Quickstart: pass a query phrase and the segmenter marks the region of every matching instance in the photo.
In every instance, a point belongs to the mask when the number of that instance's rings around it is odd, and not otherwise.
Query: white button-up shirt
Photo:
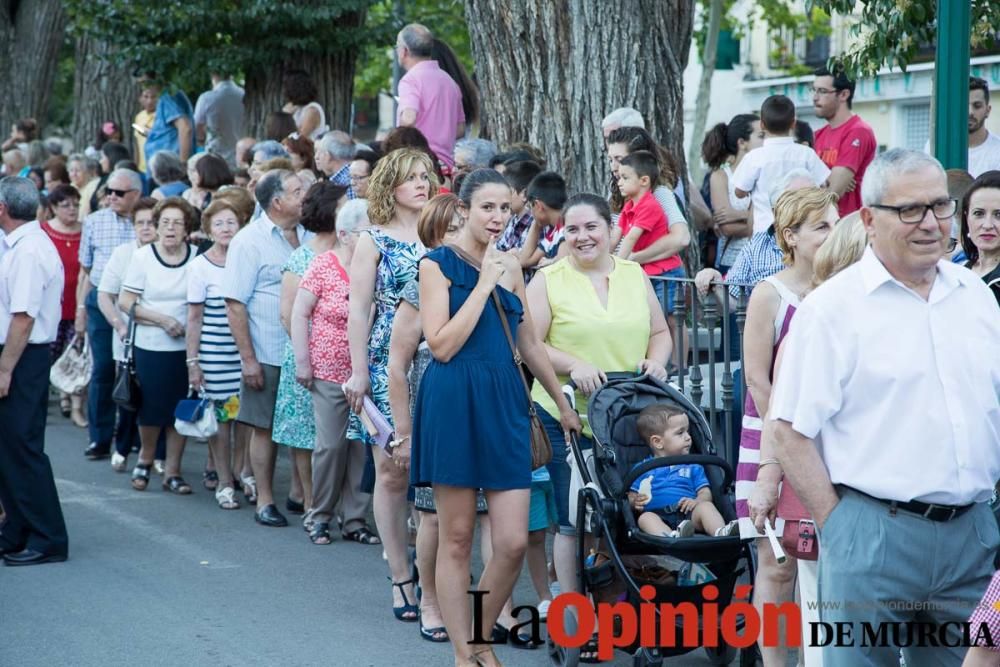
[[[34,324],[28,339],[29,344],[51,343],[55,340],[61,315],[61,302],[64,283],[64,271],[57,250],[36,220],[22,225],[0,241],[0,345],[5,344],[14,313],[24,313],[33,318]]]
[[[789,172],[796,169],[803,169],[807,171],[816,185],[821,185],[829,178],[830,170],[810,147],[795,143],[793,137],[767,137],[760,148],[752,150],[741,160],[732,177],[732,187],[750,193],[750,197],[740,199],[730,195],[730,203],[736,210],[748,210],[753,204],[753,233],[766,231],[774,221],[771,198],[772,190],[778,186]]]
[[[294,249],[281,230],[264,212],[237,233],[229,247],[224,275],[223,296],[246,305],[249,322],[249,332],[258,363],[281,367],[288,337],[280,321],[281,270]],[[313,234],[298,224],[296,231],[300,246],[312,238]]]
[[[987,501],[1000,475],[1000,309],[980,278],[965,268],[942,261],[927,301],[892,277],[869,247],[860,262],[836,275],[805,298],[795,315],[786,341],[782,366],[771,397],[769,418],[788,421],[796,432],[815,440],[833,483],[846,485],[881,499],[957,505]]]

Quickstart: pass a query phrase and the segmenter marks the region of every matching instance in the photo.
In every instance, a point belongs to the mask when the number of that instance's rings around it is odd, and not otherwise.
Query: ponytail
[[[715,170],[721,167],[730,156],[726,145],[726,141],[728,130],[727,124],[720,122],[707,132],[701,147],[701,153],[703,159],[710,169]]]

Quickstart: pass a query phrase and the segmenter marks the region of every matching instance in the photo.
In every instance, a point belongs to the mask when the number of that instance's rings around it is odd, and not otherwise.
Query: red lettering
[[[587,643],[593,635],[596,621],[594,611],[589,598],[581,594],[572,592],[559,594],[553,600],[550,606],[548,614],[547,627],[549,635],[557,645],[570,648],[578,648]],[[565,626],[565,612],[568,607],[574,607],[576,611],[577,627],[575,633],[571,635],[567,634]]]
[[[597,604],[598,630],[598,658],[602,660],[612,660],[614,653],[614,648],[628,646],[634,643],[637,633],[637,620],[635,608],[627,602],[601,603]],[[615,632],[615,618],[620,619],[620,633]]]
[[[683,602],[675,605],[667,603],[660,605],[660,647],[677,647],[677,628],[681,627],[683,631],[682,645],[686,647],[699,647],[698,631],[699,627],[699,610],[692,602]],[[682,621],[679,625],[678,620]]]
[[[640,596],[644,602],[640,603],[640,622],[639,627],[640,641],[640,645],[644,647],[651,648],[657,646],[656,627],[656,606],[653,601],[656,595],[656,589],[651,585],[645,585],[640,588]]]
[[[764,605],[763,614],[763,646],[768,647],[778,647],[783,646],[791,648],[796,648],[802,645],[802,613],[799,605],[793,602],[786,602],[779,604],[769,603]],[[785,637],[783,642],[779,637],[779,629],[784,618]]]

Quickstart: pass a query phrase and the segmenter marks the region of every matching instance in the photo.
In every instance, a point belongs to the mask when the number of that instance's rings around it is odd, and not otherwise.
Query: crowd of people
[[[986,503],[1000,474],[1000,170],[1000,151],[984,157],[988,90],[979,78],[970,82],[970,152],[982,173],[948,174],[929,155],[896,149],[878,156],[874,132],[850,109],[855,85],[840,72],[817,71],[813,91],[815,111],[828,125],[805,133],[791,100],[778,94],[705,135],[705,187],[694,188],[634,109],[615,109],[602,123],[610,169],[606,193],[576,193],[533,146],[463,138],[479,110],[446,47],[417,23],[400,30],[395,51],[403,69],[396,129],[369,145],[329,126],[309,73],[288,73],[284,105],[260,140],[242,135],[242,90],[227,76],[213,74],[213,86],[193,106],[182,92],[144,81],[133,156],[114,127],[102,127],[99,161],[83,153],[45,159],[39,181],[22,154],[38,127],[20,122],[4,146],[5,179],[0,180],[0,418],[10,443],[0,449],[0,550],[9,566],[66,560],[69,542],[43,443],[48,366],[73,340],[90,347],[92,371],[86,395],[59,397],[65,414],[88,432],[86,458],[106,461],[140,493],[158,476],[164,492],[191,495],[175,408],[191,395],[208,400],[217,424],[198,468],[222,511],[250,505],[260,526],[283,527],[294,513],[314,546],[342,539],[381,547],[390,572],[392,613],[430,642],[450,642],[458,665],[499,665],[491,646],[470,643],[475,635],[536,649],[516,631],[510,593],[526,560],[543,618],[555,592],[577,590],[576,531],[569,516],[571,432],[589,449],[594,438],[582,406],[612,371],[636,371],[668,381],[672,349],[686,327],[672,316],[692,236],[698,236],[706,268],[693,277],[701,295],[752,288],[741,355],[747,387],[735,491],[740,525],[725,523],[701,485],[674,507],[632,497],[643,530],[683,537],[697,530],[758,540],[755,605],[790,600],[797,579],[802,600],[864,598],[864,591],[928,601],[942,594],[978,599],[987,589],[1000,536]],[[775,559],[762,533],[774,519],[781,479],[794,486],[823,534],[822,563]],[[676,411],[645,415],[641,430],[654,456],[687,452],[691,438]],[[468,590],[476,524],[482,537],[482,626],[473,630]],[[553,446],[552,461],[532,470],[531,415],[537,414]],[[857,664],[855,653],[807,650],[805,664]],[[286,449],[293,465],[288,493],[275,490],[275,459]],[[123,402],[114,388],[132,368],[139,396]],[[837,612],[837,620],[886,620],[874,610]],[[764,665],[784,665],[785,649],[765,647]],[[965,621],[968,611],[942,608],[935,621]],[[961,650],[941,647],[941,664],[959,664]],[[560,388],[571,380],[577,388],[575,411]],[[950,550],[932,559],[913,559],[938,544]],[[593,642],[581,659],[597,661]]]

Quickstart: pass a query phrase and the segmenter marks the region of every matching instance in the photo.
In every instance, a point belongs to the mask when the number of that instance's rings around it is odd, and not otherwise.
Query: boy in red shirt
[[[660,169],[655,156],[647,151],[637,151],[622,159],[619,171],[619,188],[626,201],[619,219],[619,228],[612,238],[612,248],[621,238],[621,242],[616,255],[626,259],[632,252],[645,249],[655,241],[668,233],[668,220],[662,208],[651,192],[657,187]],[[683,275],[682,260],[677,254],[671,257],[646,263],[641,266],[648,276]],[[662,304],[666,290],[667,313],[673,310],[673,289],[665,290],[666,281],[653,281],[654,290]]]

